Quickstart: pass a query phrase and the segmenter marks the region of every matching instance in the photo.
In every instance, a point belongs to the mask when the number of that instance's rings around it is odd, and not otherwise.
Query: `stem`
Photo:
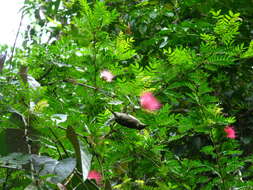
[[[25,137],[27,145],[28,153],[30,156],[32,153],[32,148],[30,142],[30,140],[28,134],[28,128],[29,124],[26,126],[25,127]],[[33,171],[35,171],[34,166],[32,161],[32,159],[30,163],[31,171],[31,179],[34,180],[34,175]],[[29,118],[28,117],[28,121],[29,123]]]
[[[31,141],[29,135],[29,130],[31,130],[30,123],[29,107],[27,106],[28,117],[27,118],[27,122],[25,123],[24,130],[24,135],[27,146],[28,154],[31,155],[32,153],[32,148]],[[34,181],[35,177],[34,172],[35,170],[34,165],[32,159],[30,159],[31,176],[32,181]],[[27,97],[24,97],[24,99],[27,99],[28,101],[27,105],[29,105],[30,103],[30,95],[27,84],[26,87],[27,92],[28,90]],[[23,81],[26,85],[27,83],[27,74],[26,77],[24,77]],[[26,75],[27,73],[27,68],[25,71]],[[21,76],[22,78],[22,73],[20,74]]]
[[[97,44],[96,37],[96,32],[93,32],[93,53],[92,62],[94,66],[94,85],[96,89],[97,85],[97,72],[98,70],[96,60],[97,62],[97,53],[96,42]],[[96,91],[94,92],[95,94],[96,96]]]
[[[218,147],[216,142],[215,141],[213,137],[214,137],[212,129],[211,131],[210,138],[212,142],[216,155],[216,161],[218,168],[220,176],[222,183],[222,189],[226,190],[226,185],[225,180],[223,174],[222,165],[220,163],[220,159],[221,159],[220,155],[218,151]]]
[[[99,165],[101,169],[101,173],[103,178],[101,179],[104,179],[104,171],[103,167],[102,162],[101,160],[103,160],[102,158],[100,161],[100,155],[99,155],[96,153],[95,155]],[[94,150],[93,150],[94,152],[96,151]]]

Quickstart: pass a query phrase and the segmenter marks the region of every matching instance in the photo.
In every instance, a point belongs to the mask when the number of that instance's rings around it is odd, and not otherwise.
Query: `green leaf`
[[[60,183],[64,180],[73,172],[76,165],[76,162],[74,158],[68,158],[58,161],[49,157],[45,156],[32,155],[19,153],[12,153],[7,156],[3,157],[0,157],[0,165],[6,166],[17,169],[21,169],[26,165],[29,163],[32,163],[34,168],[34,172],[35,172],[42,178],[43,176],[47,176],[46,179],[52,183],[56,184]]]
[[[49,181],[55,184],[60,183],[64,180],[73,172],[76,165],[76,162],[74,158],[68,158],[58,161],[49,157],[45,156],[31,155],[31,159],[34,166],[35,171],[40,175],[38,176],[45,176],[51,174],[55,175],[46,179]]]
[[[20,169],[21,169],[23,165],[28,164],[30,161],[30,155],[26,155],[21,153],[18,153],[14,152],[16,153],[12,153],[4,157],[0,157],[0,164],[4,166],[9,166],[13,168]]]
[[[205,153],[207,155],[212,155],[215,159],[216,155],[214,152],[214,147],[210,145],[209,146],[205,146],[201,148],[201,152]]]
[[[57,163],[54,169],[53,174],[57,175],[53,177],[49,180],[53,183],[56,184],[64,181],[74,170],[76,166],[76,162],[75,159],[71,158],[67,158],[62,160]]]
[[[0,153],[1,155],[5,155],[16,152],[27,153],[28,153],[27,143],[25,139],[25,130],[23,129],[9,128],[7,128],[3,130],[0,135],[0,141],[4,146],[0,149]]]
[[[71,126],[68,126],[67,131],[67,138],[69,139],[73,146],[75,151],[76,156],[77,166],[78,170],[82,172],[83,179],[84,181],[87,179],[90,168],[92,156],[88,151],[86,147],[82,144],[82,142],[78,140],[77,136],[74,130]]]

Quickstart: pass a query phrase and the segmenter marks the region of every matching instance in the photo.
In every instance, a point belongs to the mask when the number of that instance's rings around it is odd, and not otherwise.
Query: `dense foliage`
[[[123,0],[107,1],[67,0],[26,0],[22,10],[24,15],[30,15],[32,21],[23,35],[24,41],[21,48],[9,47],[1,45],[0,70],[0,139],[1,143],[0,156],[0,173],[2,189],[28,190],[41,189],[84,189],[158,190],[206,190],[253,189],[252,147],[253,77],[252,60],[253,54],[252,29],[252,1],[248,0],[235,2],[231,0],[219,1],[214,0],[128,1]]]

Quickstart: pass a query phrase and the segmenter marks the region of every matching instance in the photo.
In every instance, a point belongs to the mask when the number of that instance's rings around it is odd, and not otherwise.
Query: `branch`
[[[46,70],[44,74],[37,79],[35,79],[39,82],[43,79],[49,74],[50,74],[51,70],[52,72],[53,66],[50,67],[50,68]]]

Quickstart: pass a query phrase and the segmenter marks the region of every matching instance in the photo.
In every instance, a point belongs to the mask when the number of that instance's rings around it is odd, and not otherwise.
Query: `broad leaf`
[[[76,156],[77,166],[78,170],[82,172],[83,179],[84,181],[87,179],[90,168],[92,156],[88,151],[86,147],[82,144],[82,142],[78,140],[77,136],[74,130],[71,126],[68,126],[67,131],[67,136],[68,138],[72,144],[75,150]]]

